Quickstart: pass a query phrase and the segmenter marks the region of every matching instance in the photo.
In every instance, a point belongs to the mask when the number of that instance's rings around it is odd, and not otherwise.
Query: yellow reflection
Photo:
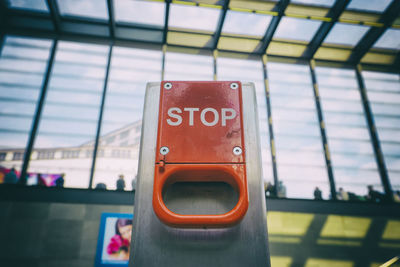
[[[211,36],[209,35],[192,34],[188,33],[174,32],[168,32],[167,37],[167,43],[170,44],[182,45],[198,47],[203,47],[207,45],[211,40]]]
[[[317,242],[318,245],[329,245],[346,246],[361,246],[361,242],[357,241],[341,240],[323,239],[318,239]]]
[[[320,235],[323,237],[338,237],[357,238],[361,238],[365,237],[371,223],[371,219],[367,218],[364,218],[347,216],[329,215]]]
[[[386,64],[393,64],[395,60],[396,55],[395,53],[391,54],[379,53],[369,52],[365,54],[366,55],[362,58],[361,62],[364,63]]]
[[[346,61],[349,57],[350,56],[352,51],[349,49],[334,48],[328,47],[320,47],[317,51],[314,57],[314,58],[319,59],[323,59],[341,61]]]
[[[383,239],[396,240],[400,240],[400,221],[396,220],[388,220],[382,237]]]
[[[301,241],[302,240],[298,237],[283,237],[273,236],[269,236],[269,242],[276,243],[284,243],[299,244]]]
[[[396,263],[395,263],[398,259],[399,261],[399,257],[395,257],[393,258],[388,261],[384,263],[377,263],[375,262],[371,263],[370,267],[400,267],[400,262]]]
[[[218,49],[227,50],[239,51],[246,52],[254,52],[260,43],[260,41],[259,40],[249,39],[240,38],[226,37],[221,36],[218,43]]]
[[[274,212],[272,211],[267,213],[268,229],[268,234],[293,235],[304,235],[307,231],[310,224],[314,217],[313,214],[304,213],[282,212]]]
[[[380,241],[379,246],[385,248],[398,249],[400,248],[400,244],[398,243],[391,243],[381,242]]]
[[[290,267],[292,262],[292,258],[290,257],[289,257],[271,256],[271,266],[274,267]]]
[[[272,41],[269,45],[267,50],[267,54],[272,55],[282,55],[287,56],[300,57],[306,49],[306,45],[298,44],[283,43],[274,41]]]
[[[305,266],[306,267],[351,267],[355,264],[354,263],[350,261],[332,260],[321,259],[309,258],[306,263]]]

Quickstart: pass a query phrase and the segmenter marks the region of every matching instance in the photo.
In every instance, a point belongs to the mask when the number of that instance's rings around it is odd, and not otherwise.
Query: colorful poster
[[[131,214],[107,213],[103,213],[101,217],[100,227],[95,262],[95,267],[112,266],[128,266],[129,260],[130,247],[132,231],[133,215]]]

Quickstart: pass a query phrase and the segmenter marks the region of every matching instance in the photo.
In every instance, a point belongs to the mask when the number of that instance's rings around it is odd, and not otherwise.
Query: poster
[[[129,261],[130,245],[132,232],[133,214],[107,213],[102,213],[99,231],[99,234],[97,248],[95,262],[95,267],[112,266],[128,266]]]

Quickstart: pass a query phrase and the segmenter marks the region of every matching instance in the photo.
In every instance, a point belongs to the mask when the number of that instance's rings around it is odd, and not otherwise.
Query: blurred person
[[[12,167],[10,171],[10,172],[7,173],[4,178],[4,183],[7,184],[16,184],[18,180],[18,178],[16,174],[16,171],[14,167]]]
[[[317,200],[322,200],[322,191],[318,188],[320,187],[315,187],[314,192],[314,199]]]
[[[277,196],[280,198],[286,198],[286,188],[284,184],[283,185],[283,181],[279,181],[277,191]]]
[[[132,191],[136,191],[137,176],[137,174],[134,179],[133,178],[131,184],[132,186]]]
[[[118,180],[116,182],[116,190],[120,191],[124,191],[126,185],[125,184],[124,175],[122,174],[120,174]]]
[[[341,187],[340,186],[337,196],[338,200],[348,201],[349,200],[349,196],[348,192],[347,192]]]
[[[60,188],[64,187],[64,186],[65,178],[64,180],[65,175],[66,174],[62,173],[59,178],[55,181],[55,186],[58,187],[62,187]]]
[[[276,197],[275,190],[275,186],[270,182],[266,182],[265,184],[264,182],[265,195],[269,197]]]
[[[400,191],[398,190],[393,193],[393,198],[396,203],[399,203],[400,201]]]
[[[97,183],[95,187],[96,190],[107,190],[106,184],[102,183]]]
[[[368,190],[367,199],[373,202],[382,202],[384,199],[384,195],[381,193],[375,190],[372,185],[368,185],[367,188]]]
[[[132,219],[123,219],[121,218],[116,221],[115,230],[115,235],[111,239],[107,247],[107,253],[114,259],[125,260],[129,260],[129,253],[131,240],[132,230]]]
[[[46,187],[47,185],[45,180],[41,173],[38,173],[37,176],[37,184],[38,186],[42,186]]]

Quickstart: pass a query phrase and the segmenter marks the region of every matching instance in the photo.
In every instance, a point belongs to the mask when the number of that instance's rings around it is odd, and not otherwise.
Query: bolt
[[[242,153],[242,149],[241,148],[237,146],[238,147],[234,147],[233,149],[233,153],[236,155],[241,155]]]
[[[235,90],[239,87],[238,83],[231,83],[230,86],[231,89]]]
[[[160,153],[163,155],[165,155],[169,153],[169,148],[164,146],[165,147],[161,147],[160,149]]]
[[[168,82],[164,84],[164,87],[167,91],[168,90],[172,88],[172,83]]]

